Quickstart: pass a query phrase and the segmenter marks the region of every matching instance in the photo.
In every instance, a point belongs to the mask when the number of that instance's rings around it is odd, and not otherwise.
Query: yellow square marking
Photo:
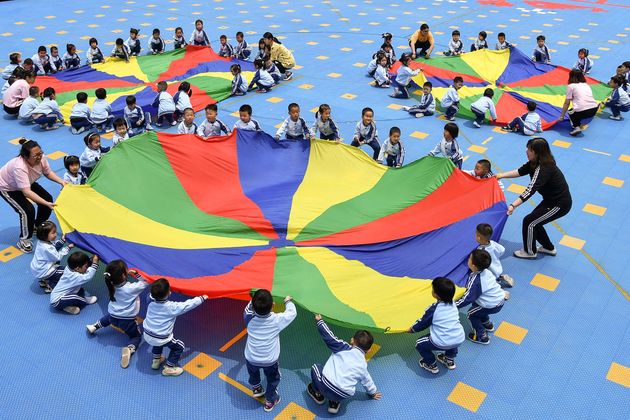
[[[331,38],[336,39],[338,38],[341,38],[341,35],[336,34],[332,34],[327,37]]]
[[[538,29],[534,29],[530,31],[533,33],[542,33],[543,31]]]
[[[10,32],[5,32],[1,34],[0,35],[4,37],[12,36],[14,34]]]
[[[561,239],[559,243],[564,246],[566,246],[577,250],[581,250],[584,246],[586,242],[583,240],[578,238],[572,237],[568,235],[564,235]]]
[[[560,282],[561,281],[557,279],[540,273],[537,273],[533,278],[530,283],[532,285],[552,292],[556,290]]]
[[[91,24],[87,25],[89,28],[95,28],[99,26],[98,24]]]
[[[319,43],[314,41],[311,41],[306,43],[308,45],[315,46],[313,45],[318,45]]]
[[[519,36],[520,40],[521,39],[527,40],[531,38],[532,37],[525,35]]]
[[[620,364],[612,362],[606,377],[607,380],[614,382],[623,386],[630,389],[630,368]]]
[[[269,98],[265,101],[272,103],[278,103],[284,100],[283,98],[276,97],[273,97]]]
[[[468,149],[469,151],[477,153],[485,153],[487,149],[488,148],[476,145],[471,145]]]
[[[44,17],[47,19],[53,19],[57,17],[53,15],[49,15],[49,16]]]
[[[427,133],[421,132],[419,131],[415,131],[411,133],[410,136],[411,137],[419,139],[423,139],[429,136],[429,134]]]
[[[330,58],[327,56],[320,55],[320,56],[315,57],[316,59],[321,60],[327,60]]]
[[[35,29],[40,30],[47,28],[45,27],[47,26],[40,25],[38,26],[36,26]]]
[[[503,321],[493,335],[516,344],[521,344],[521,343],[527,334],[528,330],[513,324]]]
[[[92,37],[85,35],[87,36],[81,36],[80,39],[83,40],[88,40]]]
[[[26,23],[23,21],[17,21],[13,23],[16,25],[22,25]]]
[[[364,63],[356,62],[358,63],[354,63],[353,66],[358,67],[364,67],[368,64]]]
[[[617,40],[608,40],[608,43],[617,44],[620,42]]]
[[[18,137],[8,141],[10,143],[14,145],[19,145],[19,140],[23,138],[22,137]]]
[[[611,49],[607,47],[599,47],[598,50],[604,51],[608,51]]]
[[[370,349],[366,354],[365,356],[367,361],[371,360],[380,349],[382,347],[374,342],[372,346]]]
[[[293,67],[293,69],[298,70],[302,69],[303,67],[304,66],[296,65]]]
[[[342,74],[336,73],[332,72],[334,73],[330,73],[326,75],[329,77],[334,78],[338,78],[342,76]]]
[[[393,103],[393,104],[388,105],[387,108],[395,110],[399,110],[403,108],[403,106],[402,105]]]
[[[354,32],[358,32],[361,31],[361,28],[351,28],[350,31]]]
[[[593,214],[598,216],[602,216],[606,213],[607,209],[608,208],[588,203],[586,203],[583,208],[582,210],[585,212]]]
[[[356,98],[356,95],[348,93],[347,93],[340,96],[342,98],[351,100]]]
[[[573,38],[576,39],[581,37],[578,35],[568,35],[569,38]]]
[[[199,379],[203,380],[223,364],[215,359],[202,352],[201,352],[186,364],[183,367],[183,369]]]
[[[47,158],[52,160],[56,160],[61,158],[67,155],[67,153],[60,151],[56,151],[47,155]]]
[[[32,38],[28,37],[30,38],[23,38],[22,40],[26,42],[30,42],[35,40],[36,39]]]
[[[589,54],[589,58],[590,57],[594,59],[600,59],[601,57],[599,55]]]
[[[508,191],[519,195],[523,193],[525,191],[526,187],[515,183],[513,183],[509,185],[507,189]]]
[[[615,187],[620,188],[624,185],[624,181],[623,180],[607,177],[606,176],[602,182],[603,184]]]
[[[319,25],[319,26],[326,27],[330,26],[330,24],[328,23],[322,23],[320,24]]]
[[[315,86],[314,85],[306,84],[301,84],[303,85],[299,85],[298,88],[305,89],[311,89]]]
[[[630,155],[628,155],[622,154],[621,156],[620,154],[619,160],[623,161],[624,162],[630,162]]]
[[[375,42],[372,40],[362,40],[364,41],[360,41],[365,44],[371,44]]]
[[[236,112],[233,112],[229,115],[236,117],[240,117],[240,115],[239,111],[234,111]]]
[[[347,52],[352,51],[352,48],[344,47],[345,48],[340,48],[341,51]]]
[[[13,246],[9,246],[8,248],[3,249],[0,253],[0,262],[5,262],[5,263],[23,254],[20,250]]]
[[[104,139],[112,140],[113,138],[113,132],[108,132],[110,133],[105,133],[100,135],[101,138],[106,138]]]
[[[619,33],[617,34],[616,35],[616,36],[621,37],[627,37],[627,34]]]
[[[498,127],[494,127],[492,130],[493,132],[498,133],[504,134],[508,134],[509,133],[500,129],[502,128]]]
[[[279,129],[282,125],[282,123],[279,123],[275,125],[274,128]]]
[[[571,147],[572,143],[570,142],[560,140],[556,140],[551,144],[557,147],[563,148],[567,148]]]
[[[447,398],[447,400],[464,408],[472,412],[476,412],[482,404],[488,394],[462,382],[458,382]]]
[[[291,401],[273,420],[311,420],[316,418],[315,414],[303,407]]]

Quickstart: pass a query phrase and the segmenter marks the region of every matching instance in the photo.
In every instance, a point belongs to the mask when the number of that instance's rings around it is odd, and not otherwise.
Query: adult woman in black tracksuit
[[[538,252],[555,256],[557,251],[551,242],[545,230],[544,225],[565,215],[571,210],[572,200],[568,185],[563,174],[557,166],[546,139],[538,137],[528,140],[526,152],[529,161],[518,169],[503,173],[497,174],[497,179],[506,178],[512,178],[529,175],[531,180],[527,188],[513,203],[508,206],[508,215],[512,214],[515,209],[530,198],[535,192],[539,192],[543,198],[542,202],[528,215],[523,220],[522,232],[523,238],[523,249],[514,252],[514,257],[530,259],[536,258]],[[536,248],[536,242],[541,243],[540,247]]]

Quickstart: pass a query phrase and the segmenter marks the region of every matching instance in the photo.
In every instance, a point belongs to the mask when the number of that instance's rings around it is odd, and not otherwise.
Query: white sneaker
[[[30,253],[33,251],[31,239],[21,239],[17,242],[16,246],[21,252],[26,253]]]
[[[611,115],[610,114],[609,119],[617,121],[619,121],[623,118],[621,116],[617,116]]]
[[[541,253],[553,256],[556,256],[557,254],[557,249],[555,248],[552,250],[547,249],[541,246],[539,247],[538,247],[537,251]]]
[[[152,362],[151,367],[154,371],[155,370],[159,369],[162,363],[166,360],[164,356],[160,356],[160,358],[154,358]]]
[[[416,113],[415,116],[417,118],[421,118],[425,116],[423,113]]]
[[[121,357],[121,368],[126,369],[129,365],[130,360],[131,356],[133,353],[132,349],[129,347],[124,347],[122,348]]]
[[[78,134],[78,130],[76,128],[72,127],[71,128],[71,133],[74,135]]]
[[[578,126],[579,127],[574,127],[570,133],[569,134],[573,136],[575,136],[582,132],[582,128]]]
[[[407,112],[412,108],[408,106],[405,106],[401,107],[402,112],[403,111],[407,111]]]
[[[506,284],[510,288],[514,286],[515,282],[513,278],[510,276],[506,274],[504,274],[499,277],[499,280]]]
[[[149,131],[153,130],[153,126],[152,128],[151,124],[147,124],[145,128],[148,132]]]
[[[529,259],[535,259],[537,256],[537,254],[532,254],[527,252],[523,249],[519,249],[521,250],[514,251],[513,255],[518,258]]]
[[[184,370],[181,367],[177,366],[172,367],[170,366],[165,366],[162,371],[162,375],[165,376],[178,376],[182,374]]]
[[[509,300],[511,296],[511,293],[508,291],[504,291],[504,300]]]
[[[90,334],[94,334],[97,329],[98,329],[95,324],[89,324],[85,326],[87,330]]]
[[[113,132],[114,130],[113,126],[111,127],[106,128],[105,132],[108,133]]]
[[[76,306],[68,306],[64,308],[63,307],[63,311],[72,315],[76,315],[80,313],[80,308]]]
[[[473,126],[477,128],[481,128],[481,125],[475,121],[473,121]]]
[[[173,121],[171,124],[171,126],[173,126],[177,125],[177,121]]]
[[[97,301],[97,297],[95,296],[90,296],[85,298],[87,303],[88,304],[90,305],[96,303]]]

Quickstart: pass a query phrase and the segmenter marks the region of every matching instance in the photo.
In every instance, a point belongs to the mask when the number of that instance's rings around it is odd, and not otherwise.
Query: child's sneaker
[[[313,383],[309,383],[307,390],[308,393],[315,402],[320,405],[324,404],[325,400],[325,397],[320,393],[315,390],[312,384]]]
[[[477,121],[473,121],[473,126],[477,128],[481,128],[481,126],[478,122],[477,124]]]
[[[539,246],[541,247],[538,247],[537,251],[551,256],[556,256],[557,254],[557,249],[550,250],[543,247],[543,246]]]
[[[454,121],[456,120],[454,116],[449,118],[447,117],[446,119],[449,121]]]
[[[32,244],[30,239],[21,239],[17,242],[16,246],[21,252],[26,253],[30,253],[33,251]]]
[[[504,126],[503,127],[502,125],[501,130],[506,131],[512,131],[512,129],[507,125]]]
[[[89,324],[85,326],[87,330],[90,334],[94,334],[97,330],[98,328],[96,324]]]
[[[289,80],[291,80],[292,76],[292,72],[290,71],[286,71],[285,73],[285,77],[284,79],[288,81]]]
[[[161,357],[157,358],[154,357],[152,361],[151,368],[154,370],[158,370],[164,361],[166,360],[164,356],[159,356]]]
[[[40,280],[39,283],[39,287],[43,289],[44,293],[49,294],[51,293],[53,289],[52,288],[48,283],[48,282],[44,280]]]
[[[177,366],[165,366],[162,371],[162,375],[165,376],[178,376],[182,374],[184,370],[181,367]]]
[[[85,298],[88,305],[89,304],[93,304],[97,302],[97,297],[95,296],[90,296]]]
[[[436,363],[430,364],[429,364],[422,359],[420,359],[419,362],[419,366],[433,374],[435,374],[439,373],[439,369]]]
[[[264,89],[258,89],[257,88],[256,93],[267,93],[268,91]]]
[[[340,406],[340,402],[335,401],[331,401],[329,400],[328,408],[328,412],[332,414],[337,414],[339,410]]]
[[[145,130],[150,131],[154,130],[153,129],[153,128],[151,124],[147,124],[145,127]]]
[[[493,332],[495,329],[493,324],[491,321],[487,321],[487,322],[482,323],[482,325],[487,332]]]
[[[264,395],[265,393],[265,391],[262,385],[258,385],[254,387],[253,386],[252,393],[253,391],[253,396],[254,398],[258,398]]]
[[[511,297],[511,293],[508,291],[504,291],[504,300],[509,300]]]
[[[80,308],[76,306],[68,306],[64,308],[63,307],[63,311],[72,315],[76,315],[80,313]]]
[[[121,368],[126,369],[129,365],[131,356],[134,352],[131,347],[124,347],[122,348],[121,357]]]
[[[421,118],[425,116],[422,112],[417,113],[415,114],[415,118]]]
[[[108,127],[105,130],[106,133],[109,133],[114,131],[114,127],[112,126]]]
[[[609,119],[617,121],[619,121],[623,118],[621,116],[617,116],[611,115],[610,114]]]
[[[404,111],[408,112],[411,108],[410,106],[403,106],[402,105],[401,110]]]
[[[171,126],[173,126],[177,125],[177,121],[173,121],[171,124]]]
[[[445,356],[445,354],[438,354],[437,356],[437,360],[450,370],[454,370],[456,367],[456,365],[453,359]]]
[[[269,401],[265,401],[263,408],[265,412],[269,412],[272,411],[275,406],[275,405],[279,404],[280,400],[281,400],[280,395],[276,392],[277,397],[278,397],[275,401],[271,402]]]
[[[475,333],[473,332],[472,332],[468,334],[468,339],[473,342],[475,343],[487,345],[490,341],[486,333],[486,335],[481,337],[477,337]]]
[[[503,274],[498,278],[499,282],[504,284],[508,287],[511,288],[513,287],[515,283],[514,279],[510,276],[506,274]],[[537,251],[541,252],[540,249]]]

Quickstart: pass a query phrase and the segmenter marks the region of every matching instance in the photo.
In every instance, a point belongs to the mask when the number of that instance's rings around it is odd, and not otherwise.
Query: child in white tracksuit
[[[99,259],[97,255],[93,255],[91,266],[89,256],[82,252],[76,252],[68,257],[67,266],[64,270],[57,284],[52,291],[50,297],[50,303],[53,308],[75,315],[79,313],[87,304],[94,304],[97,300],[97,296],[87,296],[82,286],[91,280],[95,274],[99,264]]]
[[[444,137],[428,154],[428,156],[432,156],[441,155],[448,158],[460,169],[461,169],[463,161],[463,153],[457,141],[459,130],[458,126],[454,123],[447,123],[444,128]]]
[[[480,128],[484,121],[486,112],[489,110],[492,121],[496,121],[497,117],[496,108],[492,99],[494,95],[494,91],[490,88],[486,88],[484,92],[483,96],[476,101],[471,104],[471,110],[475,116],[473,124],[476,128]]]
[[[477,224],[475,238],[479,245],[476,249],[482,249],[487,251],[491,257],[491,263],[488,269],[495,277],[498,283],[507,287],[513,287],[515,281],[508,275],[503,273],[503,270],[500,258],[505,253],[505,248],[498,243],[492,240],[493,229],[492,226],[486,223]],[[505,291],[505,299],[509,299],[510,295],[509,292]]]
[[[65,239],[56,240],[57,234],[57,227],[52,221],[45,221],[36,227],[36,236],[38,240],[30,267],[32,273],[39,281],[39,285],[46,293],[50,293],[61,277],[64,271],[64,267],[59,264],[61,259],[68,254],[73,245],[65,243]]]

